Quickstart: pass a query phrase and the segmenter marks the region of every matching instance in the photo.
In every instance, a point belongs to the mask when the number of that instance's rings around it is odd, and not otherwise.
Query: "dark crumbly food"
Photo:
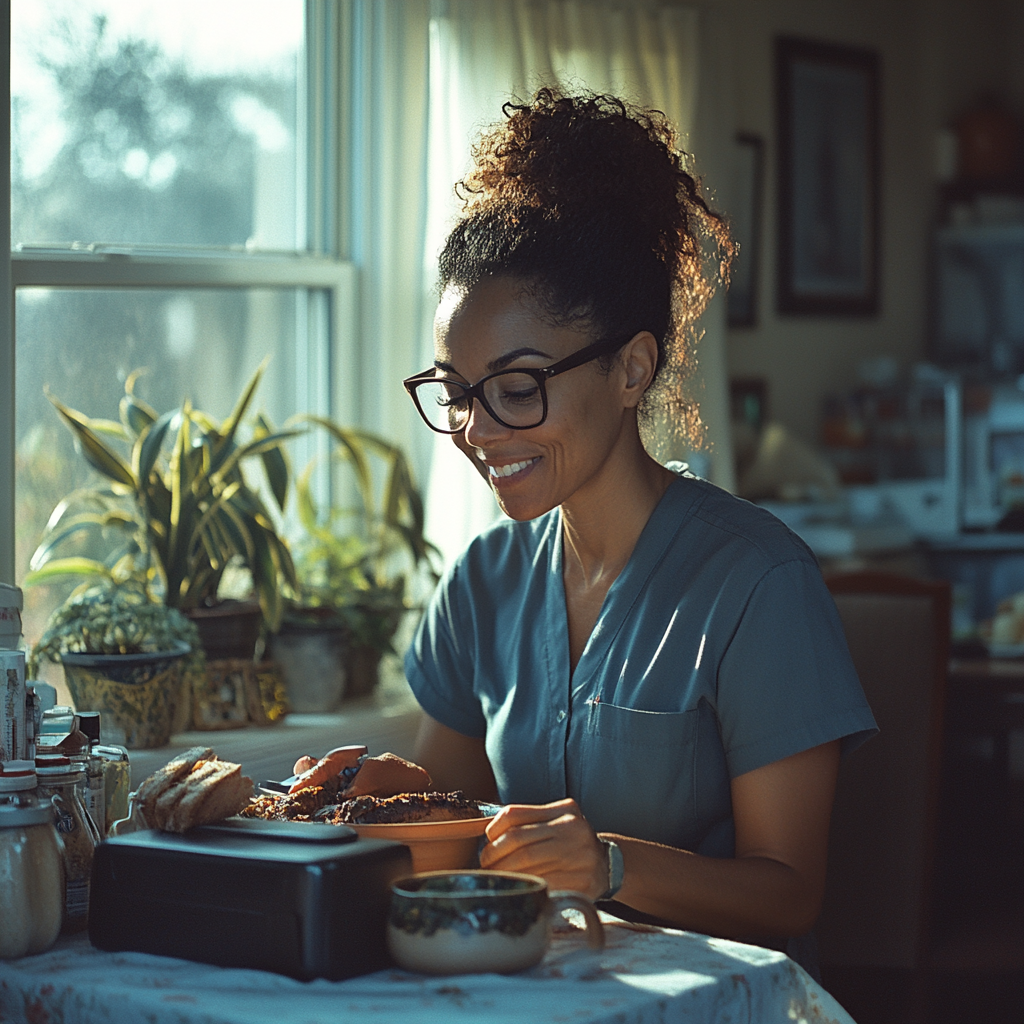
[[[335,824],[391,824],[461,820],[483,817],[482,813],[476,803],[466,798],[460,790],[448,793],[401,794],[385,798],[363,796],[344,801],[334,807],[325,807],[316,819]]]
[[[265,795],[257,797],[239,813],[241,817],[289,821],[312,821],[315,813],[321,808],[332,803],[337,794],[325,792],[324,787],[312,787],[287,796],[277,796]]]

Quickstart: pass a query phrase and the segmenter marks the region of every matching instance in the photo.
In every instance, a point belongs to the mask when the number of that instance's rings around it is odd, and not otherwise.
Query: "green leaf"
[[[141,435],[136,447],[137,456],[136,465],[136,470],[141,486],[145,488],[158,457],[166,435],[174,420],[179,414],[179,410],[172,410],[162,415],[153,422],[145,433]]]
[[[273,449],[260,453],[267,479],[279,508],[283,511],[286,504],[290,475],[290,471],[286,454],[280,445],[276,445]],[[261,412],[257,417],[257,439],[262,439],[274,434],[273,428],[265,416]]]
[[[62,404],[59,400],[48,394],[47,396],[80,443],[85,458],[91,465],[108,478],[134,491],[136,487],[135,480],[130,468],[121,456],[101,441],[92,428],[93,421],[76,411]],[[117,424],[117,429],[123,433],[123,429]]]
[[[82,513],[72,517],[64,522],[61,530],[47,537],[37,548],[30,561],[30,569],[37,570],[52,560],[54,551],[72,536],[81,533],[100,530],[112,525],[134,530],[137,524],[132,514],[119,510],[112,510],[102,513]]]
[[[71,557],[62,559],[54,559],[38,570],[33,570],[26,574],[22,582],[22,586],[29,587],[72,575],[109,578],[111,574],[110,569],[102,562],[92,559],[81,557]]]
[[[249,405],[271,357],[267,354],[253,375],[239,399],[234,409],[228,418],[220,425],[219,432],[223,443],[229,443],[233,441],[234,435]]]
[[[137,438],[156,420],[156,413],[129,393],[122,398],[119,404],[119,409],[122,423],[125,430]]]

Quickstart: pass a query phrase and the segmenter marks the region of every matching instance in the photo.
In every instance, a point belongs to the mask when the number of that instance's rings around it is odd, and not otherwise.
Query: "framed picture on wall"
[[[760,256],[762,211],[764,143],[760,137],[740,132],[734,139],[733,160],[734,175],[730,222],[732,236],[739,244],[739,252],[732,264],[730,285],[727,297],[728,327],[755,327],[757,323],[757,302],[760,277]]]
[[[784,37],[776,39],[778,158],[778,312],[829,315],[875,315],[879,308],[879,194],[879,59],[873,51]]]

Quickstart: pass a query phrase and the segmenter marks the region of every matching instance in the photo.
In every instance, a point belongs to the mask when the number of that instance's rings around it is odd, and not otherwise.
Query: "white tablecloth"
[[[46,954],[0,963],[0,1020],[76,1024],[119,1024],[141,1020],[155,1024],[322,1024],[329,1022],[392,1024],[524,1024],[560,1024],[686,1022],[729,1022],[733,1024],[853,1024],[849,1015],[800,968],[782,953],[691,933],[626,925],[605,916],[607,943],[603,952],[587,951],[579,932],[558,933],[544,961],[536,969],[514,976],[482,975],[432,978],[393,969],[341,982],[300,982],[271,973],[220,968],[146,954],[104,953],[94,949],[84,936],[62,940]]]

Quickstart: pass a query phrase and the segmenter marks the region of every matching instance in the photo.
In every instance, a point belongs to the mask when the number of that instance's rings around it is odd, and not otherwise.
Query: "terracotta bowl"
[[[417,872],[440,870],[452,870],[478,866],[478,842],[493,814],[486,814],[482,817],[455,821],[426,822],[402,824],[355,824],[351,826],[361,837],[388,839],[407,845],[411,851],[413,870]]]

